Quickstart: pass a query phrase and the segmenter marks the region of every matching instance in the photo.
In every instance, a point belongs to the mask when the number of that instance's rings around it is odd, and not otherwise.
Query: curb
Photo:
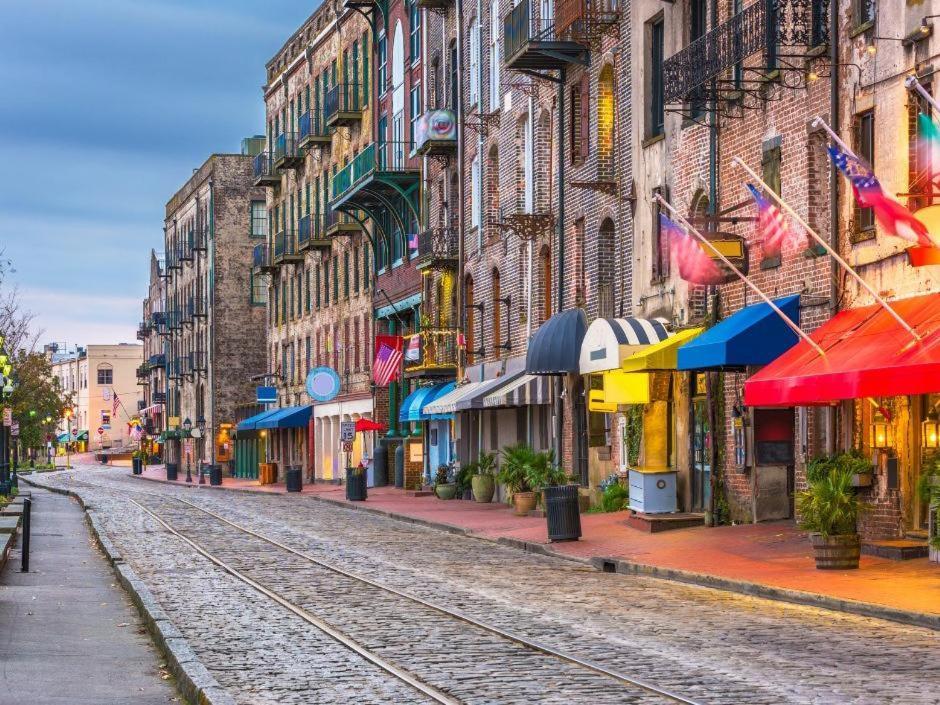
[[[357,511],[364,512],[497,544],[523,551],[592,567],[599,571],[644,576],[739,594],[884,620],[940,631],[940,615],[905,610],[876,604],[793,589],[777,587],[674,568],[668,568],[612,557],[600,557],[583,558],[558,552],[546,544],[507,537],[491,537],[479,535],[464,527],[414,517],[391,511],[313,494],[300,496]],[[257,495],[267,494],[248,489],[203,485],[209,489]],[[137,476],[141,479],[166,484],[174,484],[158,478]]]
[[[123,588],[127,591],[142,617],[153,639],[162,652],[182,694],[188,701],[197,705],[236,705],[235,700],[221,687],[192,650],[186,640],[156,601],[146,585],[124,560],[101,526],[94,507],[86,504],[82,497],[74,491],[48,486],[31,479],[21,478],[24,483],[58,494],[75,498],[84,511],[86,521],[96,541],[109,560]]]

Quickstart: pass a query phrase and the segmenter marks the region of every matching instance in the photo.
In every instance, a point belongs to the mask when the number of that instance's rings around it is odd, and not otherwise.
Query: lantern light
[[[940,421],[936,412],[931,412],[922,423],[922,447],[932,449],[937,449],[940,445]]]
[[[887,421],[882,420],[880,421],[874,421],[871,425],[871,444],[873,448],[882,449],[893,447],[894,443],[893,434],[893,427],[891,423]]]

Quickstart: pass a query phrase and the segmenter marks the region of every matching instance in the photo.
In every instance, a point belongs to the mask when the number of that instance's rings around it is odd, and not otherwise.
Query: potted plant
[[[482,453],[478,460],[468,466],[472,468],[472,474],[471,481],[473,497],[476,502],[481,503],[490,503],[495,493],[495,453]]]
[[[346,499],[349,501],[365,501],[367,498],[367,476],[365,468],[361,464],[354,468],[346,467]]]
[[[536,507],[536,495],[530,482],[533,472],[530,467],[535,463],[535,451],[525,444],[522,443],[504,448],[502,452],[503,458],[497,478],[499,482],[505,485],[513,503],[516,516],[524,516]]]
[[[451,477],[450,468],[444,464],[438,466],[434,487],[434,492],[439,499],[446,500],[452,499],[456,496],[457,490],[457,484]]]
[[[857,530],[857,518],[862,507],[852,485],[852,467],[844,464],[840,466],[835,458],[831,464],[820,463],[807,472],[808,489],[797,494],[796,505],[800,518],[800,526],[809,531],[817,569],[846,569],[859,568],[860,542]]]
[[[457,497],[463,500],[472,500],[472,480],[475,470],[475,464],[471,463],[465,466],[462,466],[456,474],[455,479],[457,486]]]

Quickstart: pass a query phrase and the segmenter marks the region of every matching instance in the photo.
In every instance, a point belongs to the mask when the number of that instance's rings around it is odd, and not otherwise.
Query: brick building
[[[165,262],[152,249],[149,264],[149,274],[148,293],[143,301],[142,310],[142,317],[138,327],[137,337],[143,344],[143,361],[137,372],[138,384],[142,386],[143,400],[143,408],[140,412],[146,439],[145,444],[155,456],[162,451],[158,440],[165,430],[165,409],[167,385],[166,368],[166,347],[164,306],[165,298]]]

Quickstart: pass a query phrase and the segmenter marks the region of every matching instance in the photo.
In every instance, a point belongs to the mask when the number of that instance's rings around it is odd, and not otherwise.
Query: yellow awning
[[[649,375],[642,373],[626,373],[620,370],[614,370],[603,373],[603,401],[610,404],[647,404],[650,400],[650,384]]]
[[[622,371],[630,373],[663,370],[675,370],[677,366],[677,350],[685,343],[701,334],[706,329],[698,327],[679,331],[674,335],[663,341],[646,347],[623,360],[621,367]]]

